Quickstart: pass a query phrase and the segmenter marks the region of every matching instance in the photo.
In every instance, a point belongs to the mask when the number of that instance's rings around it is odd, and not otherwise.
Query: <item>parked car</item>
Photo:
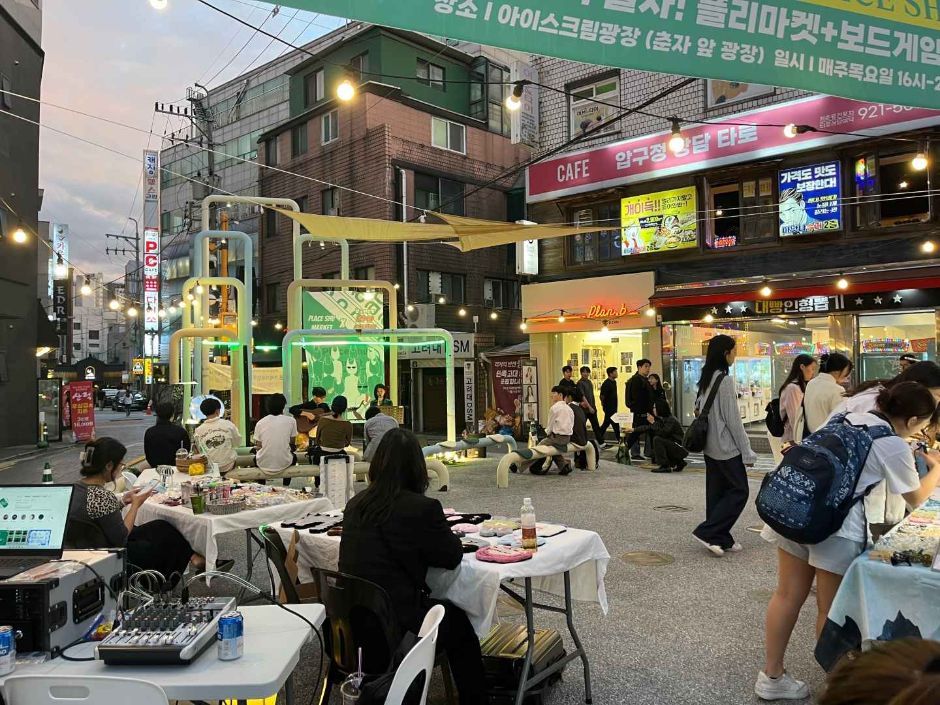
[[[144,395],[139,392],[131,393],[131,411],[141,411],[147,408],[148,399]],[[128,392],[120,391],[111,401],[111,406],[114,411],[125,411],[124,399]]]

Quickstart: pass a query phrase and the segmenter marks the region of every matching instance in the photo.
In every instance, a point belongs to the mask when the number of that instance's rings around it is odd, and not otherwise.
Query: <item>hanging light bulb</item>
[[[446,298],[442,295],[438,297],[437,302],[437,303],[442,305],[446,303]]]
[[[161,318],[165,318],[168,312],[164,309],[160,309],[158,312],[158,317]]]
[[[682,134],[680,124],[678,118],[672,118],[672,134],[668,141],[667,145],[670,150],[675,156],[685,148],[685,139]]]
[[[784,136],[789,139],[796,137],[798,133],[798,129],[797,125],[793,123],[788,123],[783,129]]]
[[[523,81],[519,81],[514,84],[511,94],[506,98],[506,105],[507,109],[514,112],[518,110],[521,106],[521,99],[523,92],[525,83]]]
[[[205,291],[203,286],[202,285],[197,283],[197,285],[195,288],[195,293],[198,295],[202,295]]]
[[[928,165],[928,158],[924,152],[918,152],[912,160],[911,165],[914,170],[918,171],[922,171],[926,169]]]
[[[395,283],[393,286],[393,287],[395,290],[399,290],[400,289],[400,285],[399,283]]]
[[[924,242],[921,246],[921,251],[926,254],[931,254],[935,252],[937,248],[936,243],[929,240]]]
[[[849,282],[846,278],[842,277],[836,281],[836,287],[841,290],[846,290],[849,286]]]
[[[251,319],[251,326],[253,327],[257,327],[258,325],[258,321],[253,319],[252,321]]]
[[[151,7],[156,10],[161,11],[166,9],[168,5],[168,0],[149,0]]]
[[[601,328],[601,332],[604,333],[609,333],[609,328],[608,323],[605,319]]]
[[[714,320],[714,316],[711,314],[707,314],[703,317],[703,321],[706,323],[712,323]]]
[[[22,226],[17,227],[12,236],[14,241],[19,244],[23,244],[27,241],[28,237],[26,232]]]
[[[364,300],[369,301],[373,300],[375,297],[375,292],[370,289],[369,289],[364,292],[363,296]]]
[[[565,323],[566,319],[565,315],[564,314],[564,310],[560,310],[560,314],[557,319],[558,323],[562,323],[561,324]]]
[[[282,325],[279,321],[275,323],[274,328],[279,331],[283,329],[283,323]]]
[[[195,296],[191,293],[187,295],[187,297],[188,301],[192,302],[195,300]]]
[[[85,280],[80,289],[81,296],[88,296],[92,294],[92,289],[90,283],[90,276],[86,274]]]
[[[524,319],[520,324],[519,326],[520,330],[525,331],[527,330],[527,323]]]
[[[490,317],[493,321],[494,320],[498,319],[498,314],[495,310],[490,313]]]
[[[116,311],[120,308],[120,304],[117,299],[112,299],[109,303],[109,307],[112,311]]]
[[[171,305],[168,310],[170,315],[175,315],[177,312],[177,308],[175,305]]]
[[[65,278],[68,274],[68,269],[61,255],[58,255],[56,263],[54,269],[55,276],[60,279]]]
[[[349,102],[355,97],[356,89],[352,82],[347,77],[337,86],[336,93],[338,99],[344,102]]]
[[[461,317],[465,317],[467,313],[466,309],[462,307],[458,310],[458,315]]]
[[[408,304],[406,307],[406,311],[408,312],[412,312],[415,310],[413,305],[412,304]]]
[[[129,306],[126,312],[128,316],[132,317],[132,318],[137,316],[138,314],[137,308],[133,306]]]
[[[655,317],[656,313],[656,309],[652,307],[651,307],[646,310],[645,315],[649,317]]]
[[[760,295],[764,298],[768,298],[772,295],[773,291],[768,285],[764,285],[759,291]]]

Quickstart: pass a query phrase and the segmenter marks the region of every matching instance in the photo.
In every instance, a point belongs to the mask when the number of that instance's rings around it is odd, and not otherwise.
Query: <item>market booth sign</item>
[[[287,0],[284,5],[475,43],[600,65],[750,83],[770,84],[859,99],[940,108],[939,86],[940,44],[937,37],[940,24],[934,0],[808,0],[799,3],[708,0],[519,0],[510,3],[491,0]]]

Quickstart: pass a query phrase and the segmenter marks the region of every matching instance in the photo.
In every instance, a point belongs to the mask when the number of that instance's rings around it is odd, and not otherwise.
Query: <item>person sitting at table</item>
[[[351,422],[343,418],[348,406],[347,398],[341,395],[334,398],[331,407],[331,414],[322,416],[319,420],[316,440],[316,444],[311,443],[308,452],[311,464],[319,465],[321,455],[346,455],[345,448],[352,443],[353,428]]]
[[[144,438],[144,449],[147,462],[151,468],[155,468],[159,465],[175,465],[177,451],[182,447],[188,451],[190,447],[190,439],[185,429],[172,421],[175,409],[173,402],[164,401],[156,404],[155,411],[157,419],[155,424],[146,430]]]
[[[124,460],[127,450],[123,444],[111,437],[101,437],[85,444],[81,459],[81,479],[75,485],[68,515],[69,519],[93,523],[101,530],[107,547],[126,548],[129,571],[156,570],[174,585],[189,565],[198,570],[205,570],[205,558],[194,551],[186,539],[176,528],[166,521],[158,520],[135,526],[139,508],[151,495],[153,491],[136,491],[132,489],[123,494],[123,503],[130,506],[122,518],[122,500],[104,486],[114,481],[125,467]],[[218,568],[231,568],[232,561],[217,563]]]
[[[390,416],[381,412],[377,406],[371,406],[365,413],[365,423],[363,429],[364,446],[363,459],[370,462],[382,438],[386,432],[395,429],[399,427],[397,420]]]
[[[254,432],[254,445],[256,449],[256,465],[263,472],[270,475],[279,474],[298,462],[294,451],[294,441],[298,433],[296,420],[291,416],[282,414],[287,403],[284,394],[276,394],[270,396],[267,403],[268,413],[257,422]],[[284,477],[283,486],[289,486],[292,478]]]
[[[344,512],[339,561],[339,571],[377,583],[387,591],[396,608],[401,628],[418,633],[423,618],[434,604],[443,604],[446,613],[439,629],[439,643],[446,654],[459,696],[460,705],[480,705],[487,702],[480,643],[465,612],[453,604],[430,599],[425,577],[429,566],[451,570],[459,566],[463,556],[460,539],[451,532],[439,501],[425,496],[429,483],[425,459],[416,435],[404,429],[394,429],[385,433],[375,453],[369,469],[369,486],[350,500]]]
[[[200,402],[200,411],[206,417],[204,422],[195,429],[194,438],[198,446],[205,450],[208,461],[219,465],[219,471],[223,474],[233,469],[237,458],[236,448],[242,444],[242,438],[238,428],[230,421],[221,417],[222,404],[217,398],[209,397]]]
[[[902,495],[910,506],[917,507],[930,496],[940,480],[940,453],[932,449],[926,453],[917,452],[929,469],[923,478],[919,478],[908,440],[933,421],[938,406],[929,389],[916,382],[902,382],[878,393],[875,411],[847,413],[845,419],[848,423],[870,427],[889,426],[894,434],[874,439],[855,486],[855,503],[838,531],[817,544],[798,544],[777,534],[765,525],[761,533],[764,539],[776,545],[778,560],[778,585],[767,609],[765,639],[766,663],[755,684],[755,693],[763,700],[802,699],[811,695],[807,684],[792,677],[784,669],[784,657],[788,641],[815,578],[817,607],[816,634],[818,639],[843,577],[850,565],[864,550],[868,540],[863,497],[872,486],[884,480],[890,491]]]
[[[392,400],[388,397],[388,387],[383,384],[377,384],[374,388],[374,397],[370,404],[371,407],[392,406],[393,404]]]

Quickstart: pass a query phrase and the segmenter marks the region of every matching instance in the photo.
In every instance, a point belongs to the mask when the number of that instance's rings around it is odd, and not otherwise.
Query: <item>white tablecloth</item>
[[[451,601],[466,612],[478,635],[486,635],[496,620],[500,583],[511,578],[533,578],[533,588],[564,596],[563,572],[570,571],[572,599],[579,601],[598,603],[606,615],[608,606],[604,580],[610,556],[599,535],[591,531],[569,528],[564,533],[548,538],[531,560],[508,564],[479,562],[473,554],[466,554],[456,570],[428,569],[427,581],[434,597]],[[310,567],[336,570],[338,565],[340,538],[300,531],[297,545],[300,580],[311,580]],[[289,545],[293,530],[276,524],[275,528],[281,533],[285,545]]]
[[[246,510],[230,515],[217,515],[206,513],[195,516],[189,506],[170,506],[161,504],[153,498],[145,502],[139,509],[135,523],[139,525],[156,520],[165,520],[174,526],[189,542],[193,550],[205,556],[207,566],[211,569],[218,557],[217,539],[220,534],[254,528],[267,524],[300,518],[309,512],[329,511],[334,508],[326,498],[315,498],[310,500],[263,508]]]

